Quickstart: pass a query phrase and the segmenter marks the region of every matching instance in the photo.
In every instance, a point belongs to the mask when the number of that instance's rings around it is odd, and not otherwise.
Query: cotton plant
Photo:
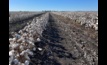
[[[14,37],[13,38],[9,38],[9,43],[10,41],[9,48],[9,65],[29,65],[30,61],[31,61],[29,55],[32,56],[34,55],[32,51],[31,50],[37,51],[35,50],[38,49],[40,51],[44,50],[43,49],[38,47],[38,48],[35,47],[34,42],[38,41],[39,43],[41,41],[40,36],[41,34],[42,36],[42,33],[46,26],[49,18],[49,15],[48,17],[49,14],[45,14],[40,18],[34,18],[32,22],[30,23],[31,24],[27,23],[27,26],[26,26],[21,30],[17,33],[18,32],[13,32],[10,34]],[[37,35],[38,34],[40,35]]]
[[[25,63],[25,61],[30,61],[30,59],[28,55],[33,55],[33,51],[32,53],[31,49],[34,48],[34,44],[30,42],[26,42],[26,40],[22,40],[21,43],[17,43],[17,42],[13,37],[13,42],[14,43],[10,42],[9,49],[9,54],[10,58],[9,59],[9,63],[12,64],[12,63],[16,64],[15,58],[16,59],[21,63]],[[18,64],[18,63],[17,62],[17,64]]]
[[[96,30],[98,30],[98,13],[89,12],[85,13],[87,12],[51,12],[54,14],[60,15],[71,19],[74,20],[79,20],[75,22],[80,23],[80,25],[84,25],[86,27],[92,28]],[[76,17],[77,16],[79,17]],[[87,19],[88,18],[90,19]],[[92,25],[93,24],[95,25]]]
[[[9,17],[9,21],[13,21],[11,22],[17,21],[21,21],[28,18],[33,17],[36,15],[43,13],[44,12],[10,12],[8,13],[12,16]]]

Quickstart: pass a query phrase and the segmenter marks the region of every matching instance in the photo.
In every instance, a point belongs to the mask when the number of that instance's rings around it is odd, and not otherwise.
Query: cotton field
[[[10,23],[17,21],[21,21],[25,19],[27,19],[36,15],[43,13],[44,12],[9,12],[9,22],[10,20],[9,24]]]
[[[20,30],[18,33],[14,32],[10,33],[13,35],[13,38],[9,38],[10,45],[9,46],[9,57],[10,55],[9,61],[9,65],[11,65],[13,62],[13,64],[22,65],[29,65],[30,59],[28,55],[33,55],[33,52],[30,51],[32,50],[36,51],[36,48],[34,44],[35,41],[40,41],[40,38],[39,38],[43,31],[43,30],[46,26],[48,19],[49,15],[48,17],[48,14],[44,15],[43,17],[35,19],[35,17],[32,21],[30,25],[28,22],[28,25],[23,28],[25,29]],[[37,49],[41,51],[42,49],[43,48],[39,48]],[[35,35],[35,34],[39,34],[40,35]],[[24,32],[25,31],[27,32]]]
[[[95,28],[93,29],[98,30],[98,12],[52,12],[52,13],[66,17],[70,18],[71,19],[75,20],[75,22],[82,24],[80,25],[85,25],[85,27]]]
[[[98,13],[96,12],[56,12],[50,11],[48,12],[16,12],[10,12],[9,23],[9,65],[98,65]]]

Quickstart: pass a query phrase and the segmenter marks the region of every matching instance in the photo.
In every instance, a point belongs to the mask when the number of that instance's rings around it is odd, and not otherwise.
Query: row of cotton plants
[[[42,13],[44,12],[10,12],[9,15],[10,15],[9,19],[9,23],[11,23],[15,21],[21,21],[25,19],[27,19],[34,16],[35,15],[37,15]]]
[[[80,25],[85,25],[85,27],[90,27],[96,29],[94,30],[98,30],[98,13],[96,12],[52,12],[52,13],[66,17],[71,18],[69,19],[75,20],[75,22],[82,24]]]
[[[32,56],[34,55],[32,51],[36,51],[37,50],[42,51],[42,48],[38,48],[34,46],[36,45],[33,43],[38,42],[42,41],[41,40],[40,37],[42,34],[42,33],[46,26],[49,18],[49,14],[47,13],[48,14],[44,14],[42,17],[38,18],[34,18],[32,22],[31,23],[27,23],[27,26],[26,26],[21,30],[18,32],[13,32],[10,34],[14,37],[13,38],[9,38],[9,43],[10,41],[9,48],[9,65],[29,65],[31,61],[30,57],[29,56],[29,55]]]

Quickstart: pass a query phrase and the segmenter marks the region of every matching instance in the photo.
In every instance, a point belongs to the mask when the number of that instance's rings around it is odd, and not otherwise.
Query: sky
[[[62,11],[98,11],[98,0],[9,0],[9,11],[42,11],[47,10]]]

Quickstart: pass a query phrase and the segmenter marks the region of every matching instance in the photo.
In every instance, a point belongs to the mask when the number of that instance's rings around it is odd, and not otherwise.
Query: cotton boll
[[[20,45],[19,49],[22,51],[24,50],[24,46]]]
[[[21,52],[21,53],[19,54],[23,56],[26,52],[25,50]]]
[[[33,55],[33,52],[30,51],[26,53],[30,54],[28,55]]]
[[[9,51],[12,49],[11,45],[12,46],[10,43],[9,47]]]
[[[21,56],[18,54],[20,53],[16,54],[15,58],[19,58]]]
[[[22,42],[21,45],[23,45],[24,48],[28,48],[25,46],[28,44],[26,42]]]
[[[36,38],[38,39],[36,40],[40,42],[41,41],[40,38]]]
[[[22,30],[21,30],[17,33],[22,33]]]
[[[25,62],[25,65],[29,65],[29,61],[27,59]]]
[[[32,23],[31,26],[33,25]]]
[[[26,24],[29,25],[29,23]]]
[[[98,25],[98,22],[96,22],[96,25]]]
[[[27,33],[25,33],[21,36],[26,37],[27,35]]]
[[[9,42],[13,41],[13,39],[11,38],[9,38]]]
[[[14,43],[16,40],[16,38],[13,38]]]
[[[19,61],[16,59],[13,60],[14,64],[18,64]]]
[[[31,36],[29,39],[30,41],[34,41],[34,40]]]
[[[22,30],[26,31],[27,27],[23,27],[25,28]]]
[[[34,45],[34,43],[30,41],[28,41],[29,44]]]
[[[93,24],[93,28],[96,30],[98,30],[98,28],[96,24]]]
[[[30,30],[26,29],[27,32]]]
[[[10,45],[14,44],[14,41],[13,41],[9,43],[12,44]]]
[[[26,48],[26,52],[29,52],[31,50],[27,49]]]
[[[9,51],[9,56],[14,56],[15,51],[14,50],[10,50],[12,51]]]
[[[27,41],[23,40],[22,43],[25,43]]]
[[[39,51],[42,51],[42,48],[38,48]]]
[[[29,55],[33,55],[33,51],[32,53],[28,48],[26,51]]]
[[[95,30],[98,30],[98,27],[95,27]]]
[[[20,44],[12,44],[12,49],[16,49],[19,45]]]
[[[28,29],[29,28],[32,26],[28,25]]]
[[[32,49],[35,45],[33,42],[31,45],[31,47]]]
[[[25,53],[24,57],[28,60],[30,60],[30,59],[27,53]]]
[[[17,40],[18,43],[21,43],[22,41],[21,37],[20,39]]]

